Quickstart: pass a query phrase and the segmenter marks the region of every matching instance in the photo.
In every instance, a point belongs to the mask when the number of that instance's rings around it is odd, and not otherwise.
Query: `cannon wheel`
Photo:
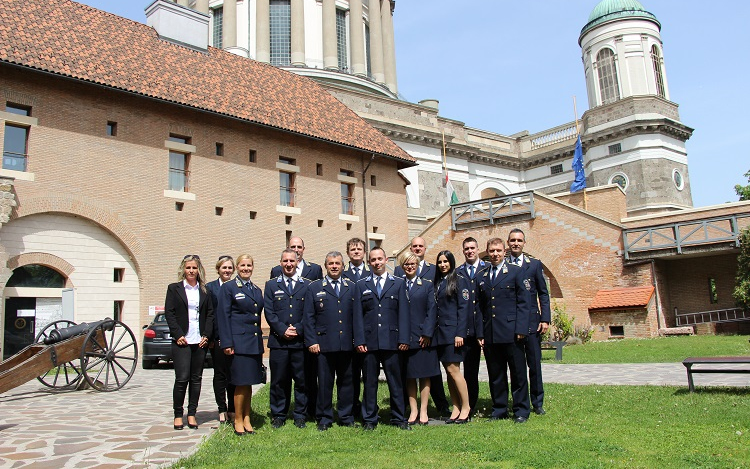
[[[73,387],[80,381],[82,375],[80,366],[71,361],[60,364],[46,373],[37,377],[38,381],[48,387],[61,389]],[[75,322],[67,320],[59,320],[49,324],[43,328],[35,338],[35,343],[40,343],[47,338],[52,330],[62,329],[76,325]]]
[[[138,348],[136,339],[131,329],[121,322],[109,319],[87,333],[81,352],[81,367],[84,378],[91,387],[99,391],[109,392],[120,389],[129,381],[136,369],[138,357]]]

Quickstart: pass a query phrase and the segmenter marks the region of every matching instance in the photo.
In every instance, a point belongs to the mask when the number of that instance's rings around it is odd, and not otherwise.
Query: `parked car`
[[[172,357],[171,348],[172,340],[164,312],[156,315],[151,323],[144,327],[144,336],[142,348],[142,367],[145,369],[152,369],[159,361],[172,362]],[[212,367],[211,353],[207,353],[205,367]]]

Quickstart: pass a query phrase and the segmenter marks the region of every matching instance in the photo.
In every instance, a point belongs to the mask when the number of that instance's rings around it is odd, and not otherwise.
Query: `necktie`
[[[338,280],[335,280],[332,282],[334,291],[336,296],[339,297],[340,295],[339,284]]]
[[[290,294],[292,293],[293,289],[293,279],[289,277],[287,279],[287,287]]]
[[[377,277],[376,278],[376,291],[378,295],[379,296],[380,296],[382,292],[382,288],[380,284],[380,281],[383,279],[379,276]]]
[[[407,290],[410,290],[412,286],[413,283],[412,280],[407,280],[406,284],[407,286]]]
[[[469,268],[469,274],[470,278],[474,279],[474,275],[475,267],[472,265],[470,265]]]
[[[492,268],[491,275],[491,280],[494,284],[494,282],[497,276],[497,266],[493,266]]]
[[[360,279],[361,273],[360,271],[360,267],[355,267],[354,272],[355,270],[355,279],[358,280]]]

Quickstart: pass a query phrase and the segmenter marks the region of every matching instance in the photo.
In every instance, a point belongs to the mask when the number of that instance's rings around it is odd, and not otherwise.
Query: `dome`
[[[631,18],[637,18],[651,21],[656,24],[660,30],[661,26],[655,15],[645,10],[639,1],[635,0],[602,0],[592,11],[589,17],[586,25],[582,28],[579,40],[588,32],[598,26],[615,20]]]

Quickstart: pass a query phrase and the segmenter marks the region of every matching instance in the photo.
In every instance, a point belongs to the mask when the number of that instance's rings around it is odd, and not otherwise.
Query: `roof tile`
[[[588,310],[621,309],[633,309],[646,307],[649,303],[653,295],[655,290],[653,286],[623,288],[604,290],[599,290],[591,304]]]

